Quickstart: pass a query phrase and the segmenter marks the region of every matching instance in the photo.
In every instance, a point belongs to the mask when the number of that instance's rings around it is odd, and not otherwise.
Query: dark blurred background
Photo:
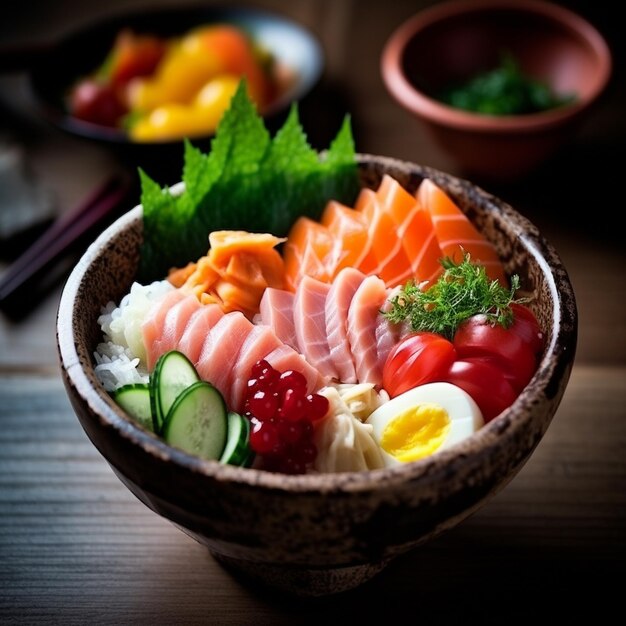
[[[332,617],[353,621],[355,603],[362,607],[357,618],[364,622],[377,611],[406,616],[403,606],[409,597],[416,621],[421,615],[420,601],[427,600],[430,619],[438,614],[447,623],[517,623],[533,619],[563,619],[589,615],[602,624],[602,610],[617,603],[597,588],[623,578],[626,515],[623,452],[616,418],[626,419],[608,382],[624,376],[624,287],[613,278],[626,261],[622,231],[617,226],[622,210],[623,151],[626,144],[626,38],[616,3],[583,0],[560,3],[584,16],[606,36],[614,57],[613,79],[593,115],[565,149],[533,175],[514,184],[485,186],[535,222],[557,249],[569,271],[579,304],[580,328],[577,360],[580,406],[566,403],[532,460],[515,481],[486,508],[467,523],[411,556],[401,559],[387,577],[347,599],[311,609],[260,594],[248,594],[224,576],[203,602],[176,603],[178,592],[200,593],[203,576],[180,571],[179,585],[151,599],[152,616],[162,609],[174,624],[184,614],[210,618],[211,614],[194,612],[229,606],[228,623],[242,623],[256,611],[260,623],[287,623],[310,612],[312,622],[324,618],[325,607],[333,607]],[[346,112],[352,115],[357,151],[392,156],[463,175],[409,114],[395,104],[384,88],[379,67],[381,50],[392,31],[410,15],[436,2],[417,0],[248,0],[244,4],[273,10],[299,21],[318,36],[327,58],[321,83],[300,107],[304,125],[315,147],[325,148]],[[107,149],[69,136],[42,121],[30,95],[25,72],[0,72],[0,145],[12,145],[24,161],[32,189],[40,189],[42,210],[48,217],[67,212],[122,165]],[[82,0],[4,0],[0,12],[0,66],[7,65],[6,51],[49,42],[110,12],[173,4],[171,0],[109,0],[99,3]],[[61,288],[58,283],[28,319],[12,324],[0,317],[0,373],[16,367],[38,372],[43,362],[55,374],[54,316]],[[104,569],[86,563],[78,553],[87,537],[57,539],[64,549],[93,574],[82,601],[100,607],[99,623],[105,623],[109,600],[119,594],[132,605],[122,583],[136,576],[122,546],[112,558],[103,552]],[[45,571],[47,588],[38,588],[38,607],[60,607],[68,616],[67,596],[55,598],[54,562]],[[183,550],[189,561],[215,572],[215,565],[193,545],[172,542],[171,551]],[[0,267],[27,244],[0,238]],[[41,582],[36,570],[41,557],[31,555],[30,569],[13,566],[37,587]],[[100,599],[101,574],[114,570],[123,574]],[[31,596],[17,581],[17,606],[30,606]],[[0,171],[0,198],[12,181]],[[147,605],[140,598],[133,617],[141,616]],[[241,612],[230,602],[229,593],[239,598]],[[20,544],[11,554],[32,554]],[[183,161],[171,163],[174,179]],[[606,426],[602,430],[586,419],[587,415]],[[171,563],[181,562],[180,554],[171,553]],[[54,546],[43,552],[57,558]],[[23,539],[29,545],[37,529]],[[376,594],[385,591],[377,608]],[[75,612],[77,621],[89,612]],[[159,571],[142,572],[158,578]],[[546,602],[548,614],[538,610]],[[411,599],[417,589],[421,599]]]

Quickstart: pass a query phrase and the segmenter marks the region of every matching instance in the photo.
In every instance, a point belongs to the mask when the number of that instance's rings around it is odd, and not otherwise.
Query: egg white
[[[437,382],[418,386],[388,401],[373,412],[365,422],[373,427],[373,437],[379,446],[386,427],[403,412],[419,405],[428,404],[438,405],[445,410],[449,418],[449,428],[442,443],[433,453],[446,449],[458,443],[479,429],[485,424],[482,414],[476,403],[468,393],[455,385],[444,382]],[[386,466],[397,465],[405,463],[386,451],[381,447]]]

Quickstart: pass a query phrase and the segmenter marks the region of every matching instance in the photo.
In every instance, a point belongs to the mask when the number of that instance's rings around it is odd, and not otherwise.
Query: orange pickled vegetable
[[[251,319],[258,311],[260,301],[266,288],[271,287],[282,289],[285,285],[285,273],[283,259],[274,247],[285,240],[266,233],[249,233],[245,231],[214,231],[209,235],[210,249],[207,255],[186,267],[171,270],[168,277],[170,282],[184,291],[195,294],[202,303],[214,302],[220,305],[225,312],[240,311]]]

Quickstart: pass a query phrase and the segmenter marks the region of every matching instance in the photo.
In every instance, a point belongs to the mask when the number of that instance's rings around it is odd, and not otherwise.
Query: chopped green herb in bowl
[[[444,90],[437,98],[453,107],[486,115],[518,115],[534,113],[548,110],[574,102],[577,97],[573,94],[559,94],[554,92],[549,85],[524,73],[515,59],[509,55],[504,55],[497,68],[477,74],[464,83]]]

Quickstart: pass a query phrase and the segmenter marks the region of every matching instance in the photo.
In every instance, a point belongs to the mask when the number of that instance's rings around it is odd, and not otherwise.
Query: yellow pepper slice
[[[219,122],[238,86],[239,78],[232,75],[222,75],[208,81],[199,91],[191,105],[172,103],[159,106],[136,122],[129,132],[131,139],[138,142],[149,142],[164,141],[211,134],[215,131]]]

